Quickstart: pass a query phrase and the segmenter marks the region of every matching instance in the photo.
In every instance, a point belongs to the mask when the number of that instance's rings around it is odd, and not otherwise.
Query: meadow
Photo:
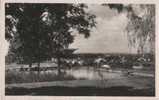
[[[25,64],[14,64],[6,65],[5,77],[6,89],[6,95],[62,95],[115,95],[117,96],[122,95],[126,95],[130,96],[134,95],[147,96],[154,96],[155,94],[155,69],[154,62],[155,62],[152,56],[131,56],[125,55],[121,56],[121,55],[116,56],[114,55],[110,56],[107,55],[102,57],[100,54],[100,56],[92,57],[94,55],[79,55],[76,57],[70,59],[75,60],[79,59],[84,62],[80,66],[77,62],[69,68],[65,63],[66,62],[63,62],[61,70],[61,75],[59,76],[57,72],[57,66],[55,63],[47,62],[42,62],[41,64],[41,68],[45,68],[45,66],[47,66],[47,70],[35,71],[21,71],[16,69],[20,69],[20,65],[21,66]],[[103,59],[102,64],[106,64],[111,66],[111,71],[101,68],[97,68],[95,63],[94,62],[97,57],[101,57]],[[134,69],[133,66],[136,66],[140,64],[144,66],[142,69]],[[77,92],[69,92],[71,93],[65,92],[69,89],[71,91],[79,91]],[[119,90],[123,91],[124,92],[120,94]],[[37,64],[33,64],[34,67]],[[57,91],[56,93],[52,91]],[[87,92],[83,92],[86,91],[87,89]],[[20,92],[17,91],[22,91]]]

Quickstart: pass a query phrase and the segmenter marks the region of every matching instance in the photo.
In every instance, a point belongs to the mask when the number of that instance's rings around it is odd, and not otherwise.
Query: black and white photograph
[[[5,96],[87,96],[91,97],[96,96],[102,96],[106,97],[111,96],[115,97],[118,96],[124,96],[155,97],[156,89],[155,79],[156,63],[155,54],[156,49],[155,44],[156,40],[155,31],[156,26],[155,22],[156,8],[155,4],[108,3],[104,3],[98,4],[92,3],[4,3],[5,11],[5,39],[7,48],[5,56]]]

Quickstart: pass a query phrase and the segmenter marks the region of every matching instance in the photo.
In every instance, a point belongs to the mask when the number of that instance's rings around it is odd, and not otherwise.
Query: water
[[[93,80],[101,80],[116,79],[122,79],[128,77],[128,74],[126,72],[128,71],[121,69],[112,69],[112,71],[109,71],[105,69],[101,69],[101,68],[96,69],[92,67],[74,67],[70,69],[63,69],[60,71],[64,72],[63,75],[64,77],[71,76],[76,79],[79,80],[77,79]],[[131,73],[134,77],[134,75],[137,76],[153,77],[155,76],[153,74],[143,73],[140,71],[141,72],[136,71],[132,73]],[[43,75],[48,74],[52,74],[56,75],[58,74],[57,70],[48,70],[46,71],[41,71],[40,74]],[[25,74],[29,74],[29,72],[25,72]],[[39,72],[34,72],[37,73]]]
[[[92,68],[88,68],[82,67],[80,68],[74,68],[70,70],[67,70],[66,73],[67,75],[71,75],[76,78],[79,79],[83,78],[84,79],[92,80],[107,79],[117,79],[121,78],[122,74],[123,73],[119,73],[109,72],[106,70],[100,70]]]

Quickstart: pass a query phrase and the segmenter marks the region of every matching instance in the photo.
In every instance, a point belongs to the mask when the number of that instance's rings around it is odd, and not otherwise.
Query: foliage
[[[128,23],[126,28],[129,44],[130,47],[134,47],[137,48],[137,52],[141,54],[142,53],[154,53],[155,51],[155,5],[151,4],[136,4],[131,5],[131,4],[126,5],[120,4],[103,4],[104,6],[108,6],[112,9],[117,9],[118,13],[127,12]],[[147,49],[150,48],[150,50],[148,51],[144,50]],[[145,46],[148,45],[148,47]]]
[[[6,39],[11,43],[9,53],[13,53],[20,61],[21,59],[28,63],[37,62],[39,62],[50,58],[54,56],[59,56],[64,49],[68,48],[69,44],[73,42],[74,38],[74,36],[70,33],[72,33],[71,29],[76,30],[81,34],[83,34],[87,39],[90,35],[90,29],[95,26],[95,22],[94,20],[95,16],[84,11],[87,7],[87,6],[83,4],[31,4],[13,3],[9,3],[5,5],[6,9]],[[13,32],[14,28],[15,29],[17,30]],[[10,18],[7,17],[10,16]]]
[[[155,6],[153,5],[136,5],[141,9],[142,13],[137,13],[136,14],[135,9],[136,8],[132,9],[132,11],[128,13],[128,17],[129,19],[128,24],[126,29],[128,33],[129,41],[130,45],[131,45],[135,47],[136,46],[138,50],[138,53],[150,52],[152,53],[156,52],[154,50],[155,44],[154,46],[155,38]],[[149,43],[150,46],[147,48],[151,48],[151,51],[145,51],[144,48]]]

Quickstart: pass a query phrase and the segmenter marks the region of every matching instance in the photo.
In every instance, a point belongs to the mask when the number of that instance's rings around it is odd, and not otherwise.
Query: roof
[[[68,54],[66,53],[73,54],[75,50],[78,50],[76,49],[64,49],[64,55],[65,53]]]

